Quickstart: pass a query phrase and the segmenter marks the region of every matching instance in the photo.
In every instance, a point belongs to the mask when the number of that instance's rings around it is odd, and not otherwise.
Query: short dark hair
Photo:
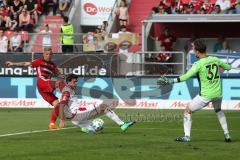
[[[65,23],[68,23],[68,19],[69,20],[67,16],[64,16],[63,19]]]
[[[75,74],[70,74],[66,77],[66,81],[67,83],[73,80],[74,79],[78,79],[78,76]]]
[[[204,41],[200,39],[196,39],[193,43],[195,50],[201,53],[206,53],[206,46],[204,42],[202,42]]]

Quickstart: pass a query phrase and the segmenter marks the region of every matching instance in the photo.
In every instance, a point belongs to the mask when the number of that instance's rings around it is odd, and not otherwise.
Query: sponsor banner
[[[68,75],[66,74],[72,73],[76,74],[80,76],[90,76],[94,77],[99,76],[111,76],[111,75],[115,76],[119,74],[118,71],[119,58],[121,58],[116,54],[109,53],[107,54],[91,53],[88,53],[84,54],[55,54],[52,61],[56,64],[63,74]],[[30,67],[7,67],[5,64],[6,61],[20,62],[23,61],[31,61],[38,58],[42,57],[42,53],[35,53],[34,55],[25,53],[21,54],[17,54],[0,54],[0,76],[14,76],[18,77],[27,76],[34,76],[35,78],[36,73],[34,69]]]
[[[80,105],[86,105],[89,103],[94,103],[99,104],[103,101],[114,99],[111,103],[112,107],[126,108],[167,109],[183,109],[189,105],[191,101],[198,93],[198,82],[196,78],[191,79],[186,82],[178,83],[166,88],[163,87],[159,88],[156,84],[157,78],[136,77],[124,78],[111,78],[104,77],[100,78],[80,78],[78,84],[76,93],[80,101],[81,99]],[[50,107],[41,97],[36,87],[36,78],[28,77],[23,78],[19,77],[0,77],[0,99],[0,107],[4,107],[43,108]],[[222,78],[223,104],[223,109],[240,109],[240,97],[239,93],[240,89],[239,85],[240,83],[240,79],[232,78]],[[56,91],[56,95],[60,98],[60,93]],[[211,103],[207,108],[211,109]]]
[[[114,100],[112,101],[111,106],[112,108],[123,109],[184,109],[190,105],[191,101],[189,99],[188,101],[184,100],[152,100],[144,99],[146,100],[137,99],[135,104],[132,105],[123,101],[118,102],[120,101]],[[54,108],[42,99],[28,99],[0,98],[0,108]],[[228,101],[224,100],[222,103],[222,109],[225,110],[240,110],[240,102],[238,101]],[[79,107],[88,107],[90,103],[91,104],[99,105],[103,101],[95,99],[91,99],[85,100],[79,99]],[[208,110],[212,110],[213,108],[211,102],[209,105],[204,108],[204,109]]]
[[[240,77],[240,58],[239,53],[217,53],[213,54],[210,54],[219,58],[224,62],[229,64],[233,67],[231,68],[239,68],[237,69],[232,69],[229,71],[227,71],[221,72],[221,76],[234,77]],[[195,55],[194,54],[190,54],[190,59],[189,57],[190,63],[191,66],[195,61],[196,63],[197,59]]]
[[[81,7],[82,5],[81,14],[81,25],[85,25],[89,26],[93,25],[91,26],[101,25],[103,21],[107,21],[109,17],[111,12],[112,12],[113,7],[116,0],[81,0]]]

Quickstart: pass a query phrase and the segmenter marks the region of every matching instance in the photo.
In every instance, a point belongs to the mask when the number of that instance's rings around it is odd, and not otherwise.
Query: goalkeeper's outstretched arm
[[[196,75],[197,71],[198,73],[199,67],[196,65],[194,65],[191,69],[187,71],[188,72],[184,74],[177,78],[167,78],[163,76],[160,76],[160,77],[157,82],[158,85],[167,85],[175,83],[177,83],[185,81],[195,75]]]

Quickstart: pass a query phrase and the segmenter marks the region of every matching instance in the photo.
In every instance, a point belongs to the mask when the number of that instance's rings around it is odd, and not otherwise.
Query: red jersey
[[[46,61],[42,58],[40,58],[33,61],[32,62],[32,67],[35,68],[35,69],[37,73],[37,87],[39,92],[42,96],[44,100],[45,100],[50,104],[52,105],[53,102],[58,99],[54,94],[53,92],[55,89],[56,82],[50,80],[52,74],[58,72],[58,70],[56,66],[53,62],[49,61]]]
[[[58,71],[58,70],[55,64],[51,61],[46,61],[42,58],[38,58],[40,59],[37,59],[33,61],[32,62],[32,67],[36,69],[38,82],[39,80],[43,80],[46,81],[50,80],[51,77],[53,73],[57,73]]]
[[[175,37],[171,35],[165,36],[167,35],[164,34],[160,35],[159,40],[160,40],[162,44],[165,48],[166,51],[171,51],[174,49],[172,47],[174,42],[176,41]]]

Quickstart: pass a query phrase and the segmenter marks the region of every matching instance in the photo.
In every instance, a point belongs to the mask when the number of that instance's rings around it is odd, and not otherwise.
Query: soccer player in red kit
[[[29,66],[34,67],[37,73],[37,87],[39,92],[45,101],[46,100],[50,105],[54,106],[54,108],[51,114],[50,124],[49,124],[48,128],[51,129],[57,129],[59,128],[55,123],[58,117],[59,111],[59,102],[57,97],[53,93],[56,88],[58,88],[61,90],[64,86],[64,82],[58,81],[52,81],[50,80],[53,74],[56,74],[61,77],[62,75],[59,70],[53,62],[51,61],[53,53],[51,48],[46,48],[43,54],[43,58],[39,58],[33,61],[29,62],[16,62],[6,61],[6,65],[9,67],[14,66],[18,66],[25,67]]]

